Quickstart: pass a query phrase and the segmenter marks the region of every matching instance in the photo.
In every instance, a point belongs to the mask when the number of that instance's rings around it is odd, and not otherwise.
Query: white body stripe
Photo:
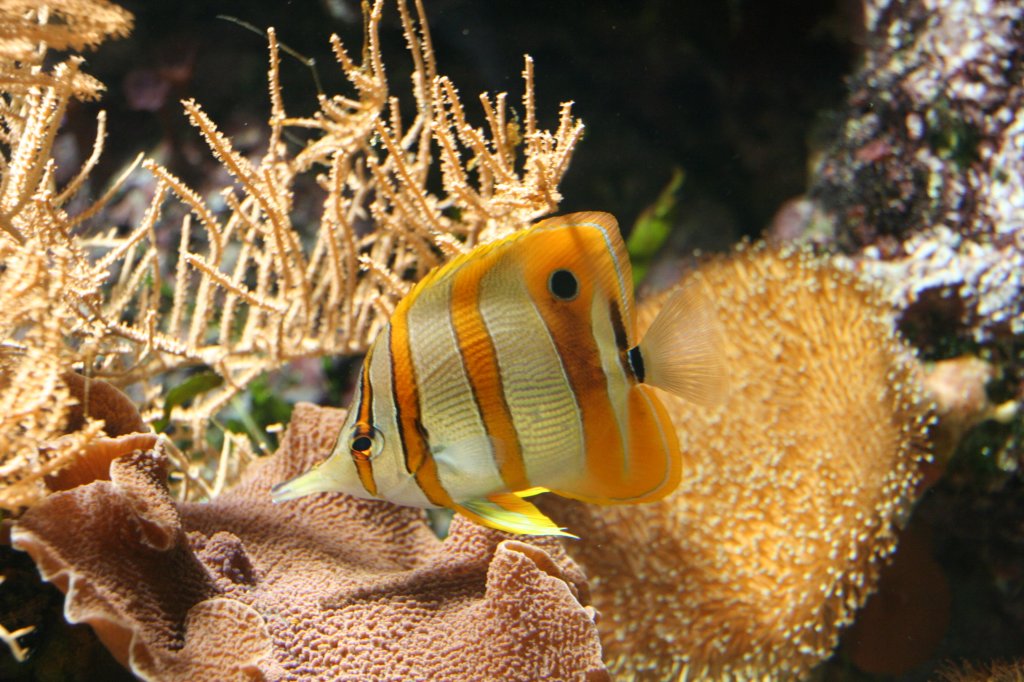
[[[441,484],[455,501],[481,497],[505,488],[495,461],[493,449],[473,394],[451,319],[451,295],[453,278],[449,277],[423,292],[409,309],[408,322],[412,360],[415,367],[419,398],[420,420],[429,437]],[[459,453],[449,458],[453,451]]]
[[[612,237],[604,226],[595,222],[579,223],[583,226],[590,227],[599,231],[605,241],[607,252],[613,263],[616,274],[618,289],[617,295],[619,300],[627,336],[632,343],[636,343],[636,339],[632,338],[634,331],[628,327],[632,318],[632,290],[627,291],[627,286],[631,285],[631,274],[627,276],[624,272]],[[621,244],[621,237],[616,233],[615,237]]]
[[[480,300],[481,312],[495,348],[505,396],[519,440],[527,477],[530,482],[555,487],[560,479],[575,480],[584,466],[584,439],[580,411],[554,342],[521,277],[512,267],[493,267],[481,282]]]
[[[369,373],[372,390],[372,417],[374,426],[384,434],[389,446],[387,453],[372,460],[373,472],[380,496],[398,504],[419,507],[433,507],[407,469],[399,448],[399,433],[392,387],[392,367],[390,353],[390,324],[382,330],[376,341]]]
[[[591,312],[593,338],[599,352],[602,370],[607,382],[607,395],[617,422],[621,439],[623,475],[628,474],[629,460],[632,455],[629,446],[629,419],[628,396],[632,386],[625,373],[619,358],[619,350],[617,346],[608,303],[602,292],[598,291],[594,297]]]

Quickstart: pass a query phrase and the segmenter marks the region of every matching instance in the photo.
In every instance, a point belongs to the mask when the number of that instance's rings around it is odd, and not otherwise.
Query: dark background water
[[[508,91],[514,102],[521,96],[524,52],[536,60],[537,103],[541,123],[553,126],[560,101],[571,100],[588,129],[563,186],[564,210],[605,210],[616,214],[627,230],[679,167],[687,174],[676,217],[681,228],[676,247],[724,247],[743,235],[757,235],[782,202],[805,191],[809,158],[844,95],[843,76],[855,66],[863,33],[858,3],[850,0],[769,2],[684,2],[665,0],[643,2],[430,0],[426,5],[440,69],[452,77],[474,115],[476,93]],[[265,121],[267,112],[265,39],[217,15],[228,15],[258,27],[275,26],[282,42],[317,61],[317,72],[327,93],[348,92],[328,48],[328,34],[337,32],[354,55],[359,53],[362,29],[360,5],[352,0],[313,2],[210,2],[194,0],[175,3],[124,2],[137,18],[133,37],[107,45],[90,57],[88,68],[110,87],[101,105],[110,111],[117,148],[107,155],[108,164],[162,142],[171,143],[172,169],[188,178],[198,178],[206,155],[196,134],[188,128],[176,100],[193,96],[230,133]],[[409,65],[395,7],[387,6],[383,24],[385,59],[394,94],[405,94]],[[289,114],[313,112],[316,90],[312,74],[297,60],[284,57],[282,78]]]

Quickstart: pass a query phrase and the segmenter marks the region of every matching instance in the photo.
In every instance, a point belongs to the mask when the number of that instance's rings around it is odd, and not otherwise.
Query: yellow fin
[[[645,374],[644,382],[704,406],[714,406],[724,402],[728,389],[727,371],[719,322],[707,297],[694,282],[690,282],[673,294],[659,312],[639,345]]]
[[[517,534],[532,535],[547,535],[579,538],[559,527],[532,504],[511,493],[493,494],[486,499],[470,500],[454,505],[454,509],[477,523],[500,530]]]
[[[550,490],[546,488],[542,487],[533,487],[521,491],[515,492],[514,495],[521,498],[529,497],[545,493],[550,492]]]

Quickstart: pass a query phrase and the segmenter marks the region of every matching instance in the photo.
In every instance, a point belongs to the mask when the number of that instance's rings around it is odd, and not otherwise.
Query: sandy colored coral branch
[[[203,494],[222,487],[231,467],[217,467],[223,453],[204,437],[213,420],[251,381],[296,359],[363,352],[398,299],[427,271],[479,242],[501,237],[558,208],[558,186],[583,127],[564,103],[555,132],[537,129],[532,62],[524,69],[525,132],[512,123],[505,93],[481,96],[479,112],[465,109],[452,82],[438,72],[422,3],[395,2],[414,72],[405,91],[392,92],[381,55],[380,24],[390,3],[378,0],[366,7],[364,44],[357,54],[332,37],[334,55],[349,84],[349,92],[320,95],[316,113],[298,118],[285,111],[277,35],[269,30],[267,146],[261,156],[244,155],[197,101],[183,101],[184,113],[230,176],[227,185],[202,194],[153,160],[141,164],[156,179],[151,201],[139,222],[124,234],[105,225],[104,209],[139,162],[132,164],[115,184],[75,217],[63,210],[85,189],[107,136],[105,117],[99,117],[94,148],[62,190],[53,185],[58,168],[50,153],[70,98],[98,96],[101,86],[83,78],[81,58],[75,55],[47,68],[48,47],[81,49],[130,30],[131,16],[106,3],[65,1],[32,11],[15,2],[0,7],[22,17],[0,32],[0,162],[0,244],[8,269],[0,274],[0,332],[21,346],[5,345],[0,407],[8,407],[0,424],[3,482],[0,506],[15,510],[44,494],[40,477],[64,460],[37,447],[63,433],[68,398],[59,376],[74,367],[141,394],[140,412],[150,423],[169,414],[169,437],[190,454],[173,462],[190,490]],[[220,374],[224,381],[181,404],[164,405],[167,390],[196,367]],[[326,191],[321,207],[295,206],[296,185],[309,177]],[[297,146],[284,135],[289,128],[300,128],[306,143]],[[298,207],[304,217],[319,208],[320,221],[297,220]],[[71,26],[83,34],[72,40],[61,32]],[[430,171],[441,164],[439,187]],[[190,461],[207,463],[198,474]],[[52,40],[38,33],[53,29]]]
[[[35,626],[27,626],[11,631],[0,623],[0,639],[9,649],[15,661],[22,662],[26,660],[28,656],[28,650],[23,647],[18,641],[19,638],[29,634],[35,630]],[[5,580],[4,576],[0,576],[0,586]]]

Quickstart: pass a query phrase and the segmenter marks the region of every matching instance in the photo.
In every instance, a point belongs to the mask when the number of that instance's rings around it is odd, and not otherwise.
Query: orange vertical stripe
[[[479,305],[480,283],[494,262],[478,262],[465,265],[455,274],[451,297],[451,315],[453,327],[475,400],[486,430],[495,445],[494,451],[495,461],[507,490],[516,491],[532,487],[527,477],[519,439],[505,395],[493,340],[488,331]]]
[[[595,228],[568,227],[560,230],[538,233],[529,245],[532,258],[524,263],[524,274],[528,289],[553,339],[580,409],[585,441],[585,467],[578,485],[563,491],[566,495],[595,500],[622,497],[623,483],[621,473],[625,454],[614,408],[607,392],[607,380],[601,365],[600,353],[593,332],[591,309],[594,295],[609,298],[608,306],[616,305],[618,284],[611,269],[601,271],[593,264],[610,261],[603,237]],[[559,268],[567,268],[578,274],[580,294],[572,301],[555,300],[548,290],[547,280],[551,272]]]
[[[433,504],[443,507],[449,507],[454,503],[441,484],[436,464],[431,455],[424,431],[420,422],[420,407],[415,368],[412,358],[408,325],[408,310],[416,300],[415,291],[400,302],[391,318],[390,349],[392,372],[393,391],[399,435],[407,469],[414,477],[427,499]]]
[[[648,502],[663,498],[677,488],[681,478],[682,460],[675,428],[663,404],[657,396],[655,388],[642,384],[634,385],[629,396],[629,407],[630,433],[629,448],[636,466],[647,473],[647,489],[639,493],[631,502]]]
[[[674,431],[658,399],[645,387],[637,384],[626,357],[633,332],[629,308],[623,309],[622,292],[632,292],[618,280],[623,270],[613,266],[603,228],[585,223],[543,233],[528,241],[531,257],[524,265],[525,281],[558,350],[565,371],[578,402],[585,436],[585,470],[575,484],[561,484],[556,492],[588,501],[611,503],[658,499],[676,487],[680,476],[679,450]],[[628,394],[610,396],[595,328],[594,314],[608,315],[610,319],[598,327],[612,332],[609,338],[600,340],[600,345],[615,344],[617,368],[627,378]],[[569,301],[556,300],[547,289],[548,274],[558,268],[567,268],[578,274],[580,289],[576,300]],[[621,433],[618,417],[624,417],[625,434]],[[617,414],[617,409],[628,411],[625,415]]]
[[[372,386],[369,374],[373,350],[372,346],[364,360],[360,385],[361,392],[358,409],[357,424],[372,427]],[[366,458],[361,456],[357,456],[353,453],[353,459],[360,481],[369,494],[377,497],[377,488],[373,473],[372,463]],[[342,434],[341,438],[350,438],[350,434]]]

